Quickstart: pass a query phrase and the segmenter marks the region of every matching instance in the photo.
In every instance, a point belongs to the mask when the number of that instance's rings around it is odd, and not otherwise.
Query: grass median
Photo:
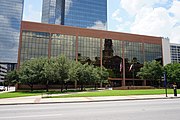
[[[8,92],[4,93],[1,93],[0,95],[0,99],[7,98],[12,98],[21,97],[32,96],[36,96],[41,94],[42,93],[30,92]]]
[[[47,92],[44,90],[34,90],[33,92],[27,91],[22,91],[10,92],[0,93],[0,99],[9,98],[23,97],[32,96],[36,96],[41,95],[44,96],[42,95],[53,94],[59,94],[73,92],[78,92],[81,90],[68,90],[63,92],[57,91],[51,91]]]
[[[7,98],[23,97],[32,96],[43,95],[44,93],[45,97],[43,98],[62,98],[79,97],[94,97],[111,96],[120,96],[137,95],[152,95],[165,94],[165,90],[163,89],[148,89],[144,90],[110,90],[94,91],[90,91],[80,92],[79,90],[73,91],[67,91],[63,93],[67,93],[67,95],[52,96],[54,95],[52,94],[62,94],[61,92],[57,91],[52,91],[48,92],[44,91],[35,91],[31,92],[27,91],[21,92],[13,92],[1,93],[0,95],[0,99]],[[168,89],[168,94],[173,94],[173,89]],[[180,90],[177,90],[178,94],[180,94]],[[50,96],[46,96],[46,94],[50,94]]]
[[[111,96],[122,96],[137,95],[152,95],[165,94],[165,90],[163,89],[148,89],[144,90],[105,90],[101,91],[89,92],[74,94],[65,95],[61,96],[63,95],[59,96],[52,96],[46,98],[63,98],[78,97],[96,97]],[[175,92],[171,89],[168,89],[168,94],[172,94]],[[178,90],[178,94],[180,94],[180,90]]]

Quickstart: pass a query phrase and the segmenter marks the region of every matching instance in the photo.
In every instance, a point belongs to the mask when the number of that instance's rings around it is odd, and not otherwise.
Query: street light
[[[134,67],[135,69],[134,65],[134,61],[133,63],[133,87],[135,84],[134,78],[135,72],[134,74],[135,70]]]
[[[164,85],[166,97],[168,97],[167,94],[167,83],[166,72],[163,72],[164,76]]]

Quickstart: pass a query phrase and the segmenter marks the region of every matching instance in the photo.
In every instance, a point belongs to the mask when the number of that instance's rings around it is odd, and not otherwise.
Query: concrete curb
[[[37,104],[52,104],[67,103],[81,103],[96,102],[103,102],[118,101],[129,101],[144,100],[151,100],[166,99],[180,99],[180,97],[163,97],[159,98],[138,98],[132,99],[128,98],[126,99],[127,98],[123,99],[119,99],[105,100],[97,100],[83,101],[66,101],[52,102],[46,102],[32,103],[33,102],[25,103],[26,102],[22,103],[9,103],[1,104],[0,102],[0,106],[7,105],[26,105],[30,104],[28,105]]]

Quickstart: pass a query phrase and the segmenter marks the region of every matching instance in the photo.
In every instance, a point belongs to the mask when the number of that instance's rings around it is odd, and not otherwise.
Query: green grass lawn
[[[67,98],[72,97],[92,97],[107,96],[121,96],[136,95],[154,95],[161,94],[165,94],[165,90],[163,89],[148,89],[144,90],[107,90],[103,91],[89,92],[85,93],[73,94],[61,96],[54,96],[50,98],[65,98],[69,97]],[[172,89],[168,89],[168,94],[173,94],[173,90]],[[180,90],[178,90],[178,93],[180,93]]]
[[[107,90],[91,92],[87,91],[86,93],[80,93],[67,95],[61,96],[51,96],[51,98],[59,98],[76,97],[90,97],[107,96],[120,96],[137,95],[152,95],[161,94],[165,94],[165,90],[163,89],[147,89],[145,90]],[[35,91],[31,92],[25,91],[27,92],[23,91],[25,92],[12,92],[4,93],[0,93],[0,99],[7,98],[23,97],[30,96],[35,96],[45,94],[62,94],[61,92],[57,91],[52,91],[48,92],[44,91]],[[173,89],[168,89],[168,94],[173,94]],[[69,93],[75,92],[73,93],[78,92],[79,92],[79,90],[75,91],[69,90],[71,91],[66,91],[66,93],[71,92]],[[178,90],[178,94],[180,94],[180,90]]]
[[[19,92],[21,91],[13,92],[0,93],[0,99],[7,98],[23,97],[30,96],[34,96],[46,94],[63,94],[59,91],[51,91],[47,92],[43,90],[34,90],[33,92],[27,91],[23,91]],[[74,92],[78,92],[81,90],[67,90],[69,91],[65,91],[62,93]]]
[[[0,93],[0,99],[7,98],[12,98],[19,97],[32,96],[36,96],[42,94],[40,93],[26,92],[9,92],[7,93]]]

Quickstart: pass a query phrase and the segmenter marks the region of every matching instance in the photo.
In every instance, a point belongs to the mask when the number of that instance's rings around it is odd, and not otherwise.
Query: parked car
[[[5,91],[5,87],[4,86],[0,86],[0,91]]]

